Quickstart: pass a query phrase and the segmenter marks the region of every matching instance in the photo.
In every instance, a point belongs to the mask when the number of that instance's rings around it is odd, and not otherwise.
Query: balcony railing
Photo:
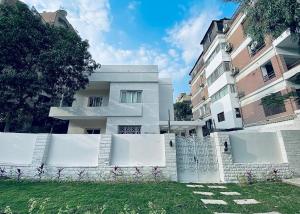
[[[118,103],[118,104],[106,106],[98,107],[84,107],[80,106],[66,107],[52,107],[50,110],[49,116],[52,117],[62,119],[83,119],[93,117],[91,118],[104,117],[138,117],[142,116],[142,104],[140,103],[129,104],[127,103]]]

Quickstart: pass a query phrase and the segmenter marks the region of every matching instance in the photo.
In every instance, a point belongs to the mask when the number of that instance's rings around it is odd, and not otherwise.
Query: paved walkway
[[[286,183],[300,187],[300,178],[295,178],[291,179],[284,179],[283,182]]]
[[[218,198],[214,198],[216,197],[214,193],[213,192],[209,192],[193,191],[193,193],[198,195],[205,196],[210,196],[210,197],[210,198],[201,198],[200,200],[206,205],[211,205],[209,204],[216,205],[221,205],[225,206],[231,201],[238,205],[243,206],[259,204],[260,202],[254,199],[246,199],[242,198],[238,199],[233,199],[232,196],[241,196],[243,195],[238,192],[223,191],[228,188],[226,186],[216,185],[210,185],[206,186],[204,185],[200,185],[188,184],[187,187],[193,190],[200,190],[206,187],[210,189],[213,189],[223,195],[228,196],[228,200],[225,201]],[[281,214],[277,212],[266,212],[264,213],[258,213],[261,214]],[[295,181],[299,183],[297,184],[300,185],[300,178]],[[214,212],[216,213],[214,214],[222,214],[220,213]],[[212,199],[211,196],[213,196],[213,198]],[[233,213],[231,214],[235,214],[237,213]],[[296,179],[291,179],[294,180]],[[226,213],[221,213],[224,214]]]

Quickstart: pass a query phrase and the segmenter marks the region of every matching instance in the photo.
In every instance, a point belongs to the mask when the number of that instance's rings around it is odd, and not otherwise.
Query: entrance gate
[[[177,166],[177,170],[178,178],[179,182],[188,183],[190,182],[195,183],[216,183],[220,182],[220,178],[217,158],[215,144],[213,138],[209,137],[201,138],[195,136],[191,137],[176,137],[176,146]]]

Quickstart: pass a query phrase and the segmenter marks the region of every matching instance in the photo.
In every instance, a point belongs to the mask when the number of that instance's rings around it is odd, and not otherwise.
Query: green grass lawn
[[[243,196],[223,196],[218,193],[220,190],[216,189],[212,190],[206,187],[197,189],[200,191],[210,191],[215,193],[215,196],[206,196],[194,195],[191,188],[187,188],[184,184],[174,183],[121,184],[87,183],[69,183],[41,182],[41,183],[6,181],[1,180],[0,183],[0,209],[2,213],[6,206],[10,206],[13,213],[28,213],[28,202],[32,197],[39,201],[38,206],[47,198],[50,200],[45,204],[45,213],[58,213],[59,209],[66,209],[66,204],[70,209],[78,207],[77,211],[74,210],[69,213],[83,213],[90,211],[89,213],[100,213],[101,208],[105,207],[104,213],[131,213],[123,210],[133,210],[137,213],[164,213],[163,210],[170,214],[179,213],[199,213],[228,212],[245,213],[277,211],[283,213],[300,213],[300,188],[281,183],[259,183],[249,186],[244,187],[234,184],[225,185],[229,188],[225,191],[235,191],[240,192]],[[223,199],[229,204],[225,206],[204,205],[199,198],[204,198]],[[246,199],[253,198],[261,202],[261,204],[255,205],[237,205],[233,203],[232,199]],[[149,201],[153,204],[149,208]],[[35,213],[42,213],[41,209]]]

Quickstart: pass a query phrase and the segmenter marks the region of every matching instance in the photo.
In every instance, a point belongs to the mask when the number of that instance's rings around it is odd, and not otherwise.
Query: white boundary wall
[[[150,135],[146,135],[113,135],[112,147],[111,152],[111,157],[110,164],[112,165],[129,167],[140,166],[157,166],[164,167],[166,163],[165,158],[165,149],[163,135],[156,134]]]
[[[36,134],[26,135],[15,133],[1,133],[0,138],[0,167],[6,170],[7,176],[16,177],[17,169],[20,169],[22,173],[22,178],[37,179],[37,167],[44,163],[45,169],[44,179],[54,179],[57,175],[58,169],[63,168],[61,179],[75,180],[79,180],[79,174],[82,173],[80,180],[109,180],[116,179],[111,175],[115,165],[111,165],[112,160],[117,161],[119,169],[122,170],[122,179],[131,179],[135,176],[136,170],[136,161],[141,159],[143,152],[147,158],[145,162],[140,163],[139,169],[145,178],[149,179],[153,178],[153,171],[156,167],[161,173],[161,178],[173,181],[177,181],[175,134],[155,135],[146,135],[116,136],[116,144],[120,144],[125,141],[130,141],[130,146],[135,153],[139,152],[139,156],[132,156],[137,159],[126,166],[122,166],[121,161],[112,156],[119,155],[123,147],[116,146],[118,151],[112,151],[113,139],[113,135],[109,134],[101,135],[60,135]],[[22,156],[15,156],[15,151],[19,154],[24,148],[27,152]],[[151,145],[146,147],[136,146],[138,143],[145,144],[148,142]],[[171,148],[170,141],[175,142]],[[155,148],[151,148],[153,144]],[[156,150],[160,150],[155,154]]]
[[[51,166],[66,167],[97,167],[98,163],[99,143],[102,135],[86,135],[76,134],[60,135],[56,134],[51,136],[51,147],[50,145],[46,163]]]
[[[244,132],[242,133],[229,133],[231,148],[232,148],[233,162],[236,163],[282,163],[284,162],[281,148],[279,143],[277,134],[273,132],[254,133],[252,132],[248,133]]]
[[[31,164],[33,156],[34,149],[37,138],[37,134],[26,134],[4,133],[0,133],[0,164],[2,163],[17,164],[26,165]]]
[[[234,157],[233,150],[230,139],[230,132],[218,132],[210,134],[214,140],[216,144],[220,175],[221,182],[238,182],[238,176],[245,175],[246,171],[251,171],[258,179],[262,179],[266,178],[268,173],[270,173],[274,170],[278,170],[278,176],[282,178],[288,178],[292,176],[295,168],[291,166],[287,160],[289,158],[289,154],[286,151],[286,145],[290,144],[290,140],[287,138],[282,138],[278,133],[274,133],[278,138],[278,144],[280,144],[275,147],[279,146],[281,155],[281,161],[274,160],[264,161],[260,162],[260,160],[255,161],[253,160],[242,163],[238,163],[234,161]],[[260,142],[265,143],[259,140],[267,140],[264,138],[256,138],[256,142],[254,143],[254,147],[258,146]],[[243,131],[239,132],[234,132],[235,135],[242,135],[242,133],[244,137],[246,132]],[[228,151],[225,151],[225,142],[227,142],[228,147]],[[300,162],[299,156],[294,156],[294,163],[296,158]],[[252,135],[256,133],[251,132]],[[295,132],[293,136],[295,138]]]

